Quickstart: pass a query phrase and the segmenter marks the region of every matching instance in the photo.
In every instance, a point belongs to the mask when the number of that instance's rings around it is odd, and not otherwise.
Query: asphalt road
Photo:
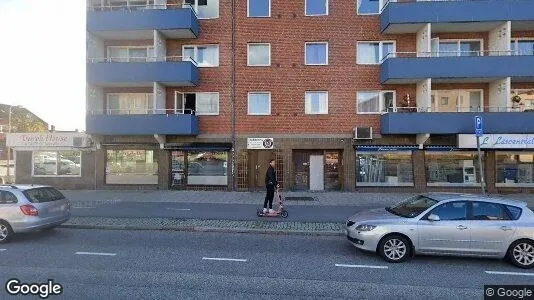
[[[534,272],[521,270],[498,260],[453,258],[418,257],[401,264],[388,264],[375,255],[358,251],[342,237],[271,236],[265,235],[127,231],[112,231],[56,229],[52,231],[18,236],[10,244],[0,245],[0,282],[4,285],[10,278],[16,278],[25,283],[44,282],[49,278],[63,286],[63,294],[48,299],[257,299],[379,299],[483,299],[483,285],[488,284],[528,284],[533,282]],[[14,299],[3,288],[0,292],[0,299]]]
[[[88,205],[84,205],[74,202],[73,205],[73,216],[96,217],[130,217],[134,218],[145,217],[160,217],[198,219],[250,220],[257,220],[256,211],[258,208],[262,208],[263,203],[257,205],[249,204],[174,203],[164,202],[124,202],[100,203]],[[287,218],[262,218],[262,220],[290,221],[307,222],[345,222],[347,218],[356,212],[367,209],[376,208],[379,206],[301,206],[292,206],[286,201],[285,207],[289,214]],[[272,208],[276,209],[276,205]]]

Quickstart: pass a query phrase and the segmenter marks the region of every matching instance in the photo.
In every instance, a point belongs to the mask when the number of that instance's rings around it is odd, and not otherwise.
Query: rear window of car
[[[507,205],[506,206],[506,207],[509,213],[512,220],[517,220],[520,218],[522,211],[522,209],[518,207]]]
[[[65,196],[60,192],[56,189],[51,187],[46,187],[44,188],[40,188],[30,189],[23,192],[30,202],[35,203],[41,203],[55,201],[65,199]]]

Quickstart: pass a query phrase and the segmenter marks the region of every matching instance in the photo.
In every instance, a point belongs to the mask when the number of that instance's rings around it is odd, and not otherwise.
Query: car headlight
[[[376,228],[377,227],[373,225],[361,224],[359,225],[355,228],[355,229],[359,231],[370,231]]]

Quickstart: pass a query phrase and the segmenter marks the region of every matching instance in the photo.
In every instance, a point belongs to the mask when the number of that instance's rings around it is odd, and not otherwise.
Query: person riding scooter
[[[273,211],[272,206],[275,190],[275,189],[279,188],[279,185],[276,179],[276,173],[274,168],[275,164],[275,160],[271,159],[269,163],[269,166],[266,173],[265,178],[266,190],[267,190],[265,199],[264,204],[263,212],[265,215],[268,211],[270,214],[274,213],[274,209]],[[267,210],[267,203],[269,206],[269,210]]]

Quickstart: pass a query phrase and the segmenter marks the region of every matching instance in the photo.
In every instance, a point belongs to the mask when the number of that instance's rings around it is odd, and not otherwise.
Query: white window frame
[[[194,48],[194,55],[193,59],[198,67],[209,68],[219,67],[220,65],[220,45],[218,44],[201,44],[199,45],[182,45],[182,60],[185,61],[189,61],[189,57],[184,57],[185,48]],[[215,65],[208,65],[200,63],[197,58],[198,54],[198,47],[211,47],[209,46],[213,46],[217,47],[217,64]]]
[[[123,95],[128,94],[126,95],[135,94],[140,94],[145,95],[145,96],[148,101],[150,95],[151,97],[152,95],[152,109],[146,108],[146,113],[144,114],[153,114],[156,109],[154,107],[154,101],[153,92],[141,93],[123,92],[125,93],[106,93],[106,106],[105,110],[106,114],[110,115],[110,107],[109,103],[110,99],[109,100],[110,96],[115,95]],[[125,115],[130,115],[130,113],[129,113]]]
[[[329,113],[329,95],[328,91],[315,91],[311,90],[305,92],[304,103],[304,109],[305,115],[328,115]],[[307,95],[313,93],[325,93],[326,95],[326,112],[321,112],[317,113],[309,112],[311,113],[306,112],[306,102],[308,98]]]
[[[445,92],[450,92],[452,91],[457,92],[457,98],[460,91],[469,92],[480,92],[481,94],[481,103],[480,107],[483,112],[484,110],[484,90],[482,89],[432,89],[430,92],[431,97],[434,96],[434,91],[435,92],[442,92],[447,91]],[[440,111],[434,111],[434,107],[432,105],[431,99],[430,100],[430,111],[433,112],[442,112]],[[464,111],[459,111],[459,108],[457,103],[456,108],[456,112],[462,112]],[[441,99],[437,99],[434,97],[435,101],[439,101]],[[472,111],[468,111],[466,112],[470,112]]]
[[[271,44],[269,43],[248,43],[247,46],[247,66],[256,67],[260,67],[271,66]],[[267,45],[268,47],[268,52],[269,60],[268,64],[260,64],[254,65],[250,63],[250,46],[252,45]]]
[[[357,15],[368,16],[373,16],[381,14],[383,10],[384,6],[384,2],[388,0],[379,0],[378,0],[379,4],[378,12],[376,13],[360,13],[359,10],[359,5],[358,5],[361,0],[357,0],[356,3],[356,7]],[[391,2],[396,2],[396,0],[389,0]]]
[[[31,176],[34,177],[38,177],[59,178],[80,178],[82,177],[82,173],[83,151],[73,150],[46,151],[42,150],[35,150],[37,151],[32,151],[31,168],[32,168],[31,172]],[[60,157],[59,153],[62,152],[79,152],[80,154],[80,174],[78,175],[35,175],[34,171],[35,171],[34,161],[35,159],[35,153],[38,152],[55,152],[56,154],[56,171],[59,171]]]
[[[305,16],[308,16],[312,17],[317,16],[328,16],[329,14],[329,0],[324,0],[326,3],[326,13],[324,14],[307,14],[307,8],[308,0],[305,0],[304,12]]]
[[[251,16],[250,13],[250,1],[252,0],[247,0],[247,17],[250,18],[270,18],[271,16],[271,7],[272,3],[271,0],[267,0],[269,3],[269,8],[268,15],[266,16]]]
[[[519,55],[518,50],[519,52],[518,46],[518,42],[521,41],[529,41],[534,42],[534,37],[530,38],[526,37],[522,37],[518,38],[511,38],[510,45],[510,51],[512,48],[512,44],[516,44],[515,45],[516,50],[511,54],[513,55]]]
[[[106,53],[107,60],[111,62],[112,59],[126,59],[126,62],[130,62],[131,57],[130,56],[130,51],[133,49],[146,49],[147,53],[146,62],[149,62],[154,58],[155,54],[155,49],[153,45],[149,45],[151,46],[107,46]],[[118,48],[127,49],[127,57],[122,57],[114,58],[110,57],[110,53],[112,48]],[[150,51],[152,51],[152,56],[150,56]]]
[[[305,48],[304,50],[305,54],[304,61],[305,65],[312,66],[324,66],[329,65],[329,43],[327,42],[305,42]],[[326,62],[321,64],[308,64],[307,61],[307,45],[311,45],[312,44],[325,44],[326,46]]]
[[[220,1],[218,1],[217,11],[217,15],[218,16],[209,18],[203,17],[198,16],[198,1],[200,0],[194,0],[195,2],[195,4],[191,5],[185,3],[185,0],[183,6],[183,7],[192,8],[197,16],[198,19],[203,19],[207,20],[212,19],[218,19],[220,16]]]
[[[271,105],[272,103],[271,92],[265,91],[255,91],[253,92],[248,92],[247,100],[248,110],[247,108],[248,115],[259,116],[271,115],[272,109]],[[269,109],[267,113],[251,113],[250,108],[251,108],[250,101],[251,101],[250,96],[254,94],[268,94],[269,98]]]
[[[383,44],[388,43],[392,43],[393,45],[393,53],[396,53],[397,49],[395,40],[386,40],[384,41],[358,41],[356,47],[356,64],[359,65],[379,65],[383,63],[384,59],[383,48]],[[376,44],[374,43],[379,43],[379,61],[376,63],[359,63],[359,56],[358,45],[361,44]]]
[[[212,116],[219,115],[220,111],[220,93],[218,92],[199,92],[187,93],[183,93],[179,91],[175,91],[174,101],[176,110],[177,98],[177,94],[183,94],[184,96],[190,94],[194,94],[195,96],[195,115],[200,116]],[[199,113],[197,107],[198,94],[217,94],[218,101],[217,108],[217,112],[211,113]]]
[[[473,39],[441,39],[437,36],[438,42],[438,50],[437,55],[439,58],[440,54],[440,43],[443,42],[447,43],[456,42],[457,44],[456,52],[458,57],[461,56],[460,43],[463,42],[480,42],[480,51],[479,56],[484,56],[484,39],[475,38]]]
[[[387,113],[387,108],[383,107],[384,105],[384,94],[387,93],[393,93],[393,111],[395,112],[397,108],[396,103],[397,100],[396,95],[396,90],[358,90],[356,94],[356,110],[357,114],[366,115],[374,115]],[[358,108],[358,105],[359,93],[378,93],[379,95],[379,111],[377,112],[360,112]]]

